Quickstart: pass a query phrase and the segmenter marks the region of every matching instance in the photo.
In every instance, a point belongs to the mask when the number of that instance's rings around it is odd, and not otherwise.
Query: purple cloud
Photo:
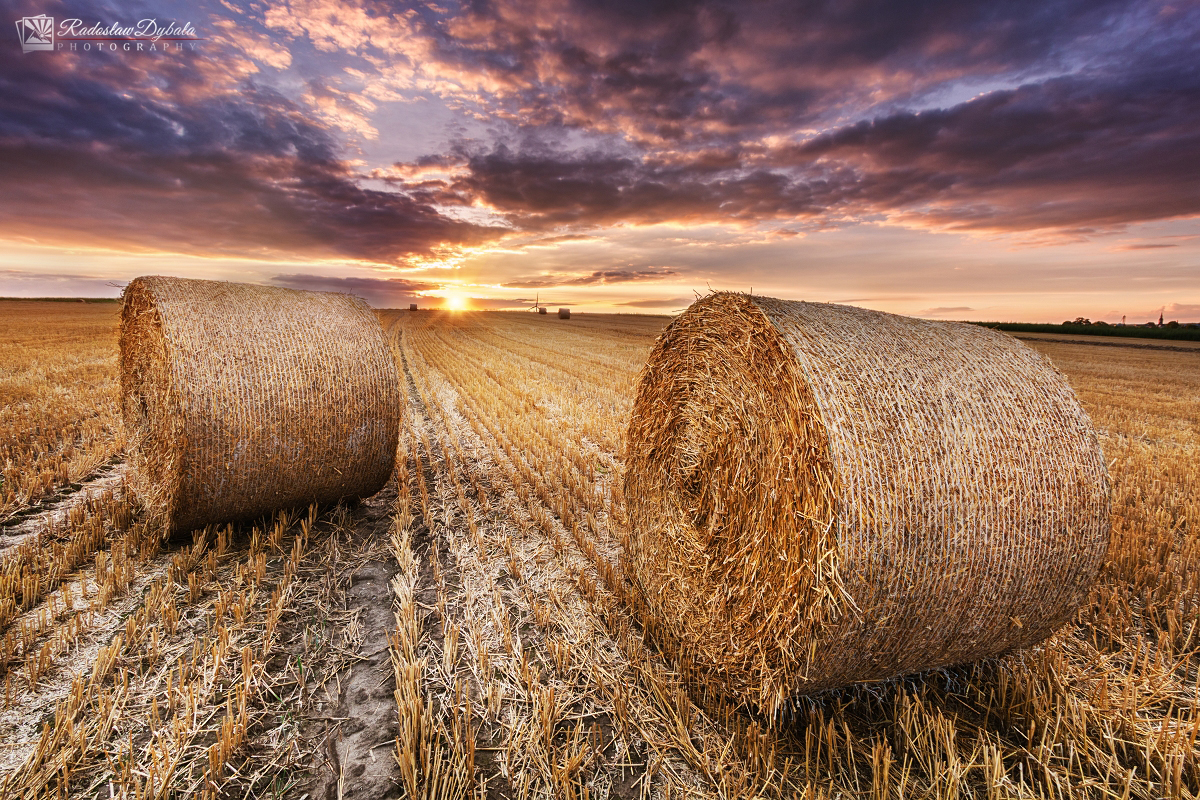
[[[585,275],[551,274],[542,276],[518,278],[503,284],[509,288],[539,288],[561,286],[588,286],[643,281],[654,281],[679,275],[678,271],[667,268],[649,268],[647,269],[633,269],[599,270]]]
[[[687,296],[663,299],[648,299],[624,302],[616,304],[617,306],[639,308],[666,309],[676,309],[685,308],[691,305],[695,298],[694,296]]]

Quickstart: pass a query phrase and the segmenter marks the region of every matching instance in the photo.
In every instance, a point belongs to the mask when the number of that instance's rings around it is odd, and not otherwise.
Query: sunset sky
[[[533,301],[594,311],[672,312],[710,289],[729,289],[950,319],[1060,321],[1069,317],[1200,320],[1200,3],[1046,0],[995,2],[660,3],[643,1],[438,3],[217,1],[194,3],[9,2],[0,51],[0,296],[116,296],[122,283],[144,273],[223,279],[357,293],[379,307],[466,297],[475,308],[516,308]],[[200,40],[151,50],[60,36],[57,50],[23,53],[14,21],[40,14],[98,24],[190,23]]]

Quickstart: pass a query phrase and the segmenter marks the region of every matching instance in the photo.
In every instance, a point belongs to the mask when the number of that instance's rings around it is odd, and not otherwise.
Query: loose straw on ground
[[[398,377],[377,318],[365,302],[352,296],[231,283],[154,276],[135,279],[125,290],[121,321],[120,360],[122,399],[136,489],[150,511],[160,513],[168,530],[185,530],[223,521],[254,517],[277,509],[372,495],[387,481],[393,469],[401,414]]]
[[[643,372],[628,433],[625,486],[631,529],[625,567],[644,601],[647,626],[710,686],[769,712],[800,694],[998,655],[1040,641],[1068,620],[1098,573],[1109,543],[1108,477],[1095,432],[1065,379],[1048,361],[1010,336],[977,326],[915,319],[850,307],[717,292],[698,301],[662,333]]]

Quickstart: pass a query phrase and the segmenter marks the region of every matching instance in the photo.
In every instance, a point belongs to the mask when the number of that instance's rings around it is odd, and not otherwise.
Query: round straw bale
[[[364,301],[349,295],[301,291],[244,284],[153,276],[135,279],[125,288],[120,331],[120,367],[124,422],[132,443],[130,454],[135,489],[149,509],[161,515],[168,531],[190,530],[211,523],[250,518],[279,509],[373,494],[385,484],[393,469],[402,412],[397,372],[377,317]]]
[[[774,711],[793,695],[971,661],[1038,642],[1068,620],[1098,573],[1109,543],[1108,476],[1094,429],[1064,377],[1044,358],[1008,335],[973,325],[923,320],[843,306],[717,292],[696,302],[661,334],[642,373],[628,433],[625,484],[630,530],[623,566],[636,584],[647,628],[708,685],[766,711]]]

